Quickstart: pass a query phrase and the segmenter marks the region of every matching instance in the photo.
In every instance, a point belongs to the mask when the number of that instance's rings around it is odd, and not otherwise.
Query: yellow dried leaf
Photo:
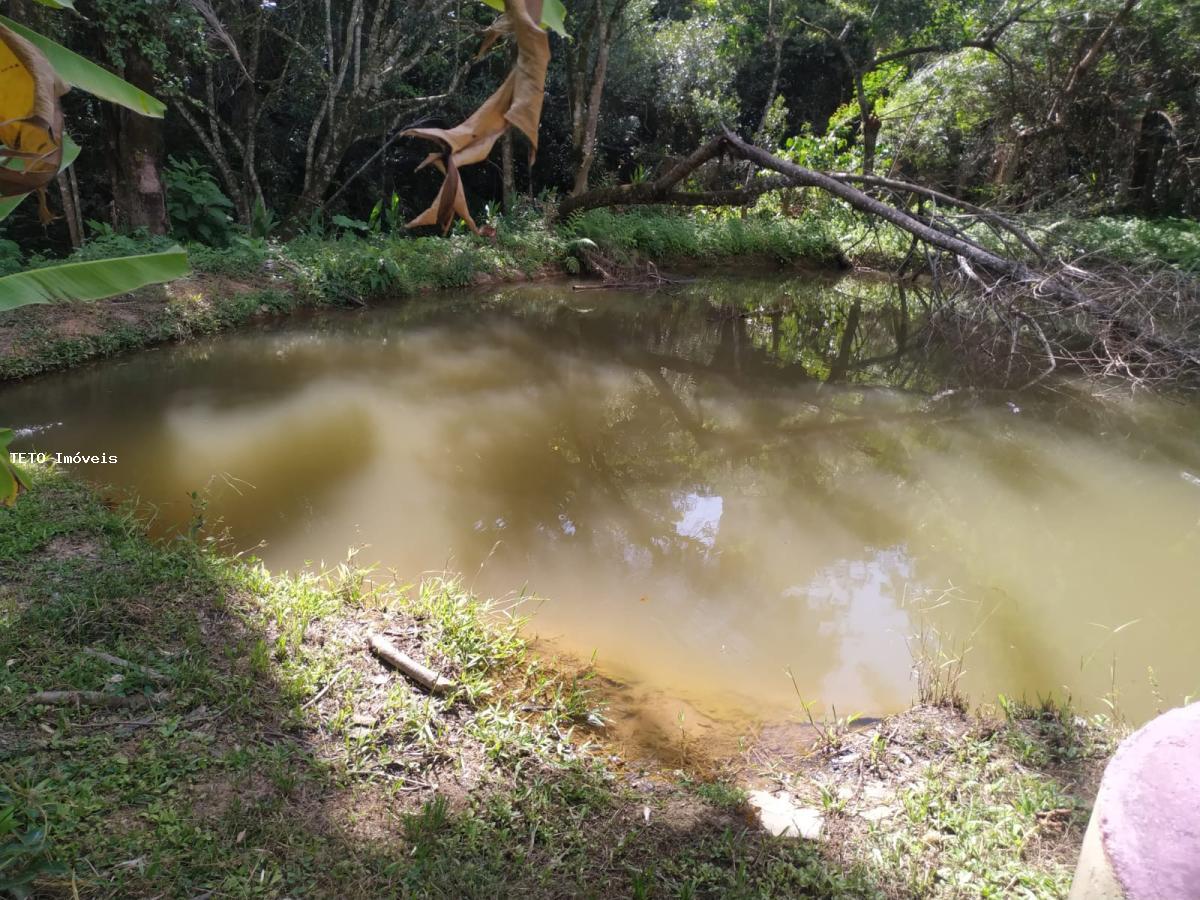
[[[51,180],[60,168],[63,148],[63,115],[60,98],[70,89],[60,78],[40,50],[28,41],[0,24],[0,197],[18,196],[40,188]]]

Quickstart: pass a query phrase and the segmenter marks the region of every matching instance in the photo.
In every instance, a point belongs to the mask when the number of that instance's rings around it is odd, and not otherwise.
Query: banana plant
[[[0,428],[0,505],[11,505],[15,500],[19,490],[25,487],[19,471],[12,465],[7,447],[15,437],[13,430],[8,428]]]
[[[7,217],[30,194],[37,193],[43,222],[53,220],[45,200],[45,187],[79,154],[79,148],[65,132],[61,97],[74,87],[145,116],[163,117],[165,104],[72,51],[10,19],[0,15],[0,221]],[[0,313],[27,305],[66,300],[97,300],[189,274],[186,253],[177,245],[163,252],[104,260],[60,264],[0,277]],[[15,436],[11,430],[0,428],[0,504],[11,505],[23,484],[6,448]],[[38,0],[46,6],[73,11],[74,0]]]
[[[7,216],[30,194],[38,192],[43,220],[51,218],[44,199],[45,186],[78,156],[79,149],[64,131],[61,97],[74,87],[147,116],[163,117],[164,103],[54,41],[6,17],[0,15],[0,221]],[[0,278],[0,311],[55,300],[92,300],[127,292],[145,285],[177,278],[188,273],[186,254],[177,245],[161,253],[49,267]],[[49,6],[73,10],[73,0],[42,0]]]

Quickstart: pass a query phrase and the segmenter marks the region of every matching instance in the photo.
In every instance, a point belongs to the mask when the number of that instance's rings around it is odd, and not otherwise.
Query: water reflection
[[[720,526],[724,503],[720,496],[704,496],[694,493],[688,493],[675,499],[674,504],[682,516],[675,525],[675,532],[682,537],[694,539],[710,550],[714,546]]]
[[[163,526],[188,522],[191,490],[209,489],[208,516],[228,523],[241,546],[267,542],[262,554],[273,567],[340,559],[350,544],[409,578],[447,565],[463,570],[486,592],[526,589],[547,598],[536,607],[536,629],[658,697],[686,700],[697,711],[772,715],[798,711],[787,666],[807,697],[872,715],[904,707],[912,697],[906,636],[921,624],[911,598],[953,582],[964,599],[931,612],[940,628],[973,638],[967,685],[977,696],[1068,689],[1087,703],[1109,690],[1111,651],[1117,649],[1127,708],[1136,715],[1152,709],[1146,665],[1173,700],[1200,689],[1189,638],[1200,624],[1200,490],[1183,475],[1200,473],[1196,409],[1145,398],[1097,403],[1061,391],[1031,398],[962,390],[948,362],[917,353],[912,299],[883,282],[776,279],[705,282],[672,294],[578,294],[546,284],[318,317],[133,356],[0,391],[4,421],[27,428],[20,448],[117,453],[119,466],[84,468],[85,475],[132,489],[158,506]],[[1137,616],[1142,622],[1114,637],[1110,629]]]

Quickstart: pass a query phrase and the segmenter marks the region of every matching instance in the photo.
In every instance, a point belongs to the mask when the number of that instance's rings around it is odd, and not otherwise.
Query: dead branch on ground
[[[627,289],[652,289],[684,283],[684,280],[662,274],[653,262],[637,260],[623,263],[603,254],[591,241],[578,241],[575,246],[575,251],[585,269],[599,275],[601,279],[600,284],[572,284],[574,291]]]
[[[453,682],[411,658],[380,634],[372,634],[369,638],[369,647],[372,653],[384,662],[419,684],[431,693],[440,696],[450,693],[455,687]]]

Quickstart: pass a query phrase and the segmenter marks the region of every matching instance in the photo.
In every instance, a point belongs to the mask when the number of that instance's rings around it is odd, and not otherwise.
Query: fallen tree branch
[[[558,215],[563,219],[574,213],[606,206],[664,204],[675,203],[682,205],[741,205],[769,190],[787,186],[783,178],[760,190],[742,189],[714,192],[722,196],[718,199],[709,191],[707,200],[699,200],[701,194],[690,192],[676,192],[676,186],[707,162],[720,156],[725,150],[725,139],[719,136],[711,139],[685,158],[677,162],[656,179],[594,190],[566,198],[559,204]]]
[[[444,695],[453,690],[455,686],[453,682],[414,660],[380,634],[372,634],[369,638],[369,649],[381,660],[422,686],[431,693],[440,696]]]
[[[150,695],[140,694],[123,696],[97,691],[75,690],[65,691],[42,691],[28,695],[27,702],[32,705],[77,706],[97,706],[109,708],[141,708],[148,705],[156,705],[166,702],[171,696],[168,691]]]
[[[335,672],[326,685],[318,691],[319,692],[303,704],[300,709],[306,709],[318,703],[337,682],[344,673],[350,668],[346,666]]]
[[[924,186],[895,179],[871,175],[859,175],[850,173],[832,172],[829,176],[840,181],[861,183],[870,186],[881,187],[925,197],[939,203],[964,210],[1013,235],[1042,262],[1046,261],[1046,254],[1042,247],[1011,221],[991,210]]]

